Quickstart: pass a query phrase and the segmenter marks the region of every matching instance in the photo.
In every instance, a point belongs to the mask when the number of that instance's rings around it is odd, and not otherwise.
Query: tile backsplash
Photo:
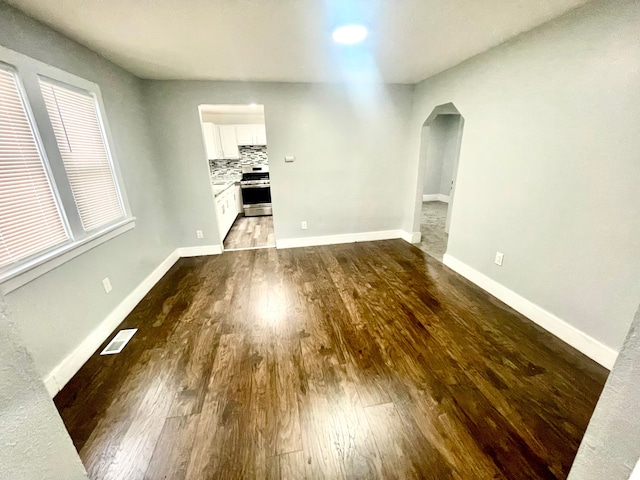
[[[268,165],[267,146],[240,146],[239,148],[241,159],[237,160],[229,160],[225,159],[217,160],[209,160],[211,179],[213,183],[219,182],[238,181],[241,179],[241,167],[247,165]]]

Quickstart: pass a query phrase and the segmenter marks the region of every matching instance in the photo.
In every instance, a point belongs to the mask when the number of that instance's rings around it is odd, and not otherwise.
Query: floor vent
[[[107,355],[120,353],[131,339],[138,329],[126,329],[118,332],[115,337],[114,337],[100,354],[101,355]]]

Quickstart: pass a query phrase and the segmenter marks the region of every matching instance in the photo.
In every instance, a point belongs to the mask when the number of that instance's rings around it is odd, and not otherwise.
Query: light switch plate
[[[285,156],[285,162],[290,163],[294,162],[295,160],[295,156]]]
[[[496,252],[495,260],[495,264],[502,266],[504,255],[504,254],[500,252]]]

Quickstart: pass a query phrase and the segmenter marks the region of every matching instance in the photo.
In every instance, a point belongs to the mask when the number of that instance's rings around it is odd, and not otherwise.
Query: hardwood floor
[[[273,220],[273,216],[265,216],[247,217],[240,215],[233,224],[223,243],[225,249],[233,249],[259,247],[275,246],[275,242]]]
[[[387,241],[284,250],[268,249],[227,252],[217,256],[181,259],[124,321],[121,328],[136,327],[140,329],[120,355],[92,357],[54,400],[92,479],[326,479],[565,479],[608,372],[416,248],[400,240]]]

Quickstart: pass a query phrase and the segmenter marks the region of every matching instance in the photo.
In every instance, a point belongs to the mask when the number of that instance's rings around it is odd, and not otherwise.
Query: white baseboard
[[[203,245],[205,246],[186,247],[178,248],[177,250],[179,257],[192,257],[197,256],[216,255],[222,253],[222,247],[219,245]]]
[[[276,240],[276,247],[280,249],[326,245],[360,242],[404,238],[410,234],[400,230],[389,230],[387,231],[379,231],[348,234],[331,235],[311,237],[293,238]]]
[[[185,257],[220,254],[222,250],[219,244],[209,246],[187,247],[176,249],[126,297],[84,340],[45,377],[44,382],[51,396],[55,396],[77,372],[91,356],[153,287],[168,271],[180,257]]]
[[[423,195],[422,200],[423,202],[438,201],[446,203],[449,203],[450,197],[442,194],[426,194],[428,195]]]
[[[445,254],[443,260],[444,264],[480,287],[568,344],[608,369],[612,368],[618,354],[615,350],[605,345],[556,316],[464,263],[448,254]]]
[[[402,230],[401,233],[401,238],[409,243],[413,244],[417,244],[420,243],[421,239],[421,232],[409,232]]]
[[[179,258],[177,250],[172,253],[125,298],[84,340],[45,377],[44,382],[51,396],[55,396],[77,372],[98,348],[110,335],[151,289],[167,272]]]

